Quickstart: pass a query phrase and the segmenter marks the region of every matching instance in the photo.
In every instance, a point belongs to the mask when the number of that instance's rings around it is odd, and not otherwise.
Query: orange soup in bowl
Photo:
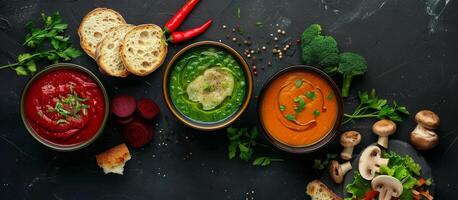
[[[275,140],[289,147],[305,147],[316,144],[322,140],[334,129],[339,117],[340,110],[339,103],[341,103],[339,94],[335,95],[338,91],[328,78],[324,74],[309,68],[293,68],[293,70],[287,70],[274,77],[264,89],[261,99],[259,111],[261,121],[266,133]]]

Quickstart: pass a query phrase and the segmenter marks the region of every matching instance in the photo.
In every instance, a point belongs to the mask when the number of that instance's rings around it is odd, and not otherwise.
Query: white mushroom
[[[393,121],[385,119],[384,119],[377,121],[372,127],[372,131],[377,135],[379,136],[378,142],[377,143],[383,147],[386,148],[388,147],[388,136],[393,134],[396,131],[397,127],[395,123]]]
[[[416,114],[415,118],[417,123],[418,123],[415,129],[411,132],[410,139],[412,144],[419,150],[426,150],[430,149],[434,147],[438,144],[439,139],[437,134],[433,130],[439,126],[440,121],[438,116],[434,112],[427,110],[422,110]]]
[[[391,176],[385,175],[381,175],[374,178],[371,183],[372,189],[378,191],[379,195],[378,199],[381,200],[390,200],[394,197],[398,197],[402,194],[403,190],[403,187],[401,182],[397,179]]]
[[[361,136],[359,132],[355,131],[347,131],[343,133],[340,138],[340,142],[341,144],[344,148],[340,155],[340,157],[344,160],[350,160],[352,157],[354,146],[358,145],[359,144],[361,140]]]
[[[330,176],[333,181],[338,184],[342,183],[344,177],[346,173],[352,169],[351,163],[348,161],[342,164],[339,164],[338,161],[334,160],[332,160],[330,164],[329,170]]]
[[[361,153],[361,155],[359,161],[359,171],[362,177],[367,180],[371,180],[375,177],[375,173],[380,171],[380,166],[384,165],[388,165],[389,159],[387,159],[381,158],[381,150],[378,146],[372,145],[368,147]]]

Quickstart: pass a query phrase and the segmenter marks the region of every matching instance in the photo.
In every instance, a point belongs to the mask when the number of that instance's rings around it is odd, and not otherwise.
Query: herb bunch
[[[227,136],[229,140],[228,155],[229,159],[233,159],[238,155],[239,159],[247,162],[252,160],[253,155],[255,146],[267,146],[263,144],[256,141],[257,137],[258,137],[259,133],[256,127],[254,127],[249,130],[246,128],[239,128],[229,127],[227,130]],[[256,157],[252,162],[252,165],[257,166],[266,166],[270,165],[273,161],[284,161],[281,159],[277,159],[266,156]]]
[[[41,60],[47,60],[56,63],[60,61],[68,61],[77,57],[82,54],[78,49],[73,48],[69,36],[63,35],[68,27],[68,24],[64,23],[59,13],[57,12],[48,17],[45,13],[41,13],[42,27],[36,27],[33,22],[26,23],[26,26],[29,31],[25,38],[23,45],[33,50],[33,53],[23,53],[18,55],[17,62],[15,63],[0,66],[0,70],[3,69],[10,68],[15,71],[18,76],[26,76],[30,74],[34,74],[37,70],[36,63]],[[44,50],[46,47],[46,42],[49,42],[49,46],[48,50]]]
[[[409,112],[406,107],[399,105],[394,101],[390,107],[386,99],[382,99],[376,95],[375,89],[371,89],[373,90],[369,93],[363,90],[363,92],[359,91],[358,96],[359,96],[360,104],[356,108],[352,114],[343,114],[347,119],[342,123],[344,124],[354,119],[369,118],[376,118],[383,119],[387,118],[393,121],[397,122],[401,122],[404,116],[409,115]]]

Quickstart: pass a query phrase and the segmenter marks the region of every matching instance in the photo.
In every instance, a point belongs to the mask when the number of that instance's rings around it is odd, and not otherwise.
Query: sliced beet
[[[137,106],[137,110],[141,117],[142,117],[149,120],[153,119],[157,116],[160,111],[159,107],[153,100],[144,98],[137,101],[137,103],[136,108]]]
[[[125,139],[128,144],[135,148],[139,148],[143,146],[151,141],[153,137],[153,130],[152,126],[140,120],[135,120],[130,123],[125,125],[123,131],[123,135]]]
[[[121,95],[114,97],[111,102],[111,109],[112,113],[118,117],[120,117],[122,118],[131,116],[135,111],[136,106],[136,102],[134,97],[126,95]]]
[[[116,121],[121,124],[127,124],[133,121],[135,117],[134,115],[130,115],[132,116],[124,117],[116,117]]]

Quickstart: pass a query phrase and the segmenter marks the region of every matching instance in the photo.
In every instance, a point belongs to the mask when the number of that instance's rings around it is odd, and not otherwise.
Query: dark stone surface
[[[157,121],[156,136],[152,143],[139,150],[132,150],[133,158],[126,166],[124,176],[104,175],[96,163],[93,155],[122,142],[119,127],[112,123],[108,124],[103,136],[84,150],[72,153],[59,153],[48,149],[29,136],[22,124],[19,113],[19,99],[27,78],[18,77],[10,70],[0,71],[0,158],[2,166],[0,173],[0,199],[246,199],[306,199],[305,188],[307,182],[322,175],[311,168],[313,159],[322,156],[327,152],[337,153],[341,149],[336,140],[322,151],[307,155],[294,155],[283,153],[270,146],[266,149],[257,149],[259,155],[270,155],[286,160],[264,168],[256,167],[237,160],[228,160],[226,149],[227,143],[224,132],[202,133],[185,127],[174,119],[165,107],[161,93],[161,68],[149,76],[143,78],[131,76],[125,79],[110,78],[100,74],[94,61],[85,55],[71,62],[85,66],[96,73],[102,80],[111,95],[125,93],[141,97],[150,97],[160,104],[163,112]],[[438,131],[441,141],[437,149],[421,153],[431,167],[436,183],[436,199],[454,199],[458,194],[458,175],[455,171],[458,166],[457,124],[456,117],[458,110],[458,70],[457,66],[458,48],[458,1],[440,1],[435,5],[433,0],[372,0],[311,0],[227,1],[203,0],[182,27],[187,28],[199,25],[211,17],[215,21],[208,33],[190,42],[202,40],[221,40],[243,53],[244,48],[225,38],[231,29],[222,30],[222,24],[232,27],[237,24],[241,26],[245,37],[250,36],[254,44],[264,44],[277,29],[276,24],[287,32],[286,36],[295,41],[306,27],[312,23],[322,23],[326,33],[335,37],[344,51],[353,51],[362,54],[368,61],[369,71],[365,76],[355,79],[350,96],[344,105],[347,112],[351,111],[357,102],[356,91],[376,88],[379,95],[407,106],[412,113],[425,108],[433,110],[441,117],[442,123]],[[69,23],[69,32],[75,45],[78,46],[77,28],[82,17],[95,7],[109,7],[119,11],[130,24],[154,23],[162,26],[180,6],[185,1],[84,0],[36,1],[2,0],[0,6],[0,64],[12,63],[18,54],[26,51],[22,44],[26,30],[23,25],[30,20],[38,20],[40,11],[50,12],[60,11],[65,21]],[[292,45],[295,52],[281,60],[272,58],[269,51],[258,57],[264,60],[257,63],[258,75],[255,79],[255,96],[268,77],[279,70],[293,64],[301,64],[298,45]],[[361,120],[341,128],[361,130],[364,139],[357,152],[377,138],[369,131],[373,120]],[[247,111],[235,125],[241,126],[255,126],[255,98]],[[405,141],[415,125],[411,117],[401,124],[394,138]],[[185,45],[170,46],[166,63],[175,52]],[[238,7],[241,11],[240,19],[235,16]],[[263,27],[256,27],[257,20],[263,22]],[[264,64],[269,60],[273,61],[271,67]],[[428,14],[428,4],[432,11]]]

